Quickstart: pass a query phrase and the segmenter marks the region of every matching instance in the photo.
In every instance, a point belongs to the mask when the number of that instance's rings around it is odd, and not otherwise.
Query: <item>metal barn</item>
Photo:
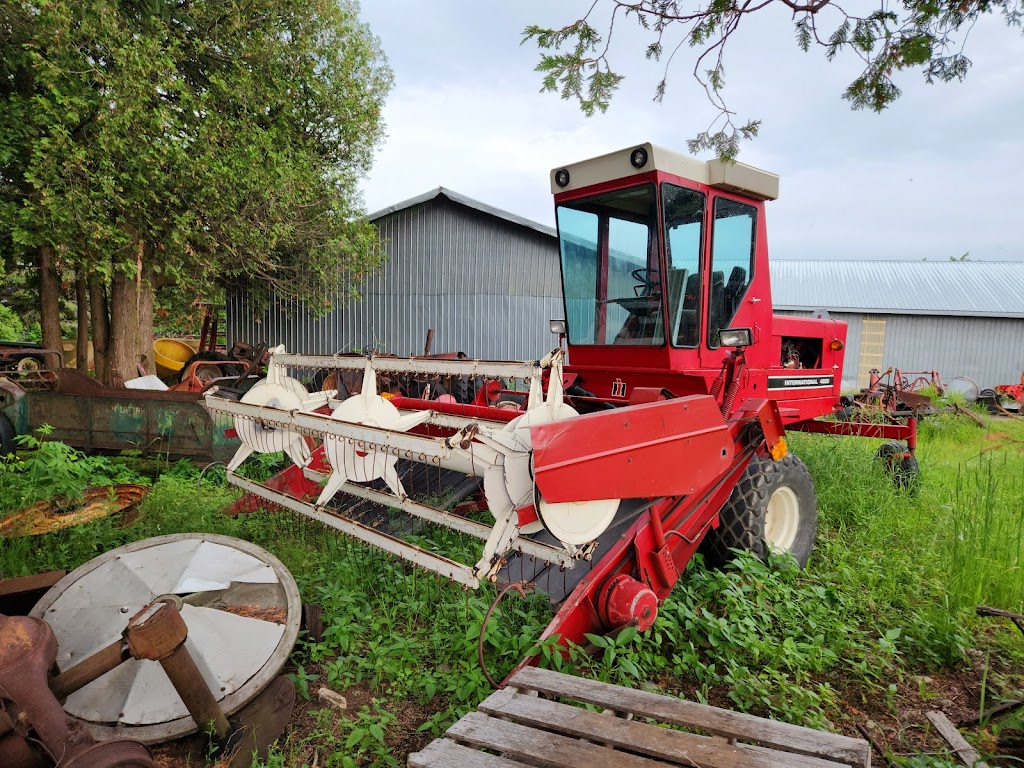
[[[388,256],[380,270],[368,278],[361,288],[362,298],[317,319],[296,302],[274,301],[269,311],[257,315],[241,295],[229,296],[227,312],[228,338],[285,345],[289,351],[324,354],[371,348],[402,355],[423,353],[427,328],[434,328],[433,352],[464,352],[471,357],[487,359],[537,359],[555,345],[547,320],[563,317],[556,231],[441,187],[369,215],[379,228]]]
[[[821,309],[849,324],[843,387],[866,387],[871,368],[883,371],[891,366],[906,371],[938,371],[946,381],[962,375],[973,379],[980,388],[1019,381],[1024,364],[1024,263],[1004,262],[816,261],[774,260],[771,269],[773,301],[777,312],[810,315]]]

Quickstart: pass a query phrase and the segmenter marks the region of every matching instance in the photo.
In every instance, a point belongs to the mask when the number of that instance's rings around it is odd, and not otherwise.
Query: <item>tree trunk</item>
[[[154,291],[152,268],[144,265],[142,272],[142,279],[139,285],[138,304],[138,352],[139,358],[148,374],[156,374],[153,345],[154,339]],[[147,257],[151,255],[147,251]]]
[[[89,372],[89,288],[84,270],[79,272],[76,282],[77,323],[76,366],[80,371]]]
[[[40,300],[40,311],[42,334],[42,344],[46,348],[55,350],[63,356],[60,316],[60,294],[61,290],[59,277],[54,262],[54,250],[49,246],[41,246],[37,252],[38,261]]]
[[[138,289],[135,276],[116,270],[111,282],[110,305],[110,333],[108,349],[109,385],[116,387],[122,387],[125,381],[138,376],[137,364],[138,360]]]
[[[107,354],[109,334],[109,318],[106,289],[98,277],[93,276],[89,282],[92,331],[95,374],[98,380],[109,384],[109,372],[107,364]]]

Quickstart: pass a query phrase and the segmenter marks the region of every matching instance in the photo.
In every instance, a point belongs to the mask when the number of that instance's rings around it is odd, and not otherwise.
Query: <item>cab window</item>
[[[705,195],[699,192],[665,182],[662,186],[664,213],[664,228],[666,243],[666,289],[668,296],[670,339],[673,345],[679,347],[697,347],[700,336],[700,314],[701,280],[700,265],[704,227]]]
[[[714,215],[711,253],[707,343],[709,348],[717,348],[720,342],[719,334],[722,329],[729,328],[744,298],[753,276],[756,223],[756,209],[751,206],[718,196],[714,203]]]

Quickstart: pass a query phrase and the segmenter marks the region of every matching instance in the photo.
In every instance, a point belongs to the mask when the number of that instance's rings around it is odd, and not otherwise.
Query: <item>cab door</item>
[[[758,274],[758,252],[760,206],[723,195],[715,195],[710,200],[707,213],[707,232],[705,270],[704,337],[701,341],[701,366],[705,368],[718,368],[729,350],[720,348],[719,335],[721,330],[732,327],[755,327],[759,313],[756,301],[751,301],[755,280],[763,279],[764,285],[768,285],[768,276]]]

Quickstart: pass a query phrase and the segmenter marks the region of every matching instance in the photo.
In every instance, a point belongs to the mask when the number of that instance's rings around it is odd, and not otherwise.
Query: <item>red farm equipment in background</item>
[[[266,378],[238,399],[214,390],[206,406],[233,428],[244,445],[228,467],[228,481],[250,492],[233,511],[252,509],[263,499],[322,522],[352,536],[473,588],[482,580],[532,583],[550,596],[558,612],[543,635],[582,644],[586,632],[611,632],[630,624],[646,630],[698,546],[715,560],[734,548],[791,553],[802,566],[813,547],[818,513],[813,482],[806,468],[786,447],[786,429],[902,440],[904,459],[913,459],[916,423],[866,424],[820,418],[839,412],[846,324],[835,320],[777,316],[772,309],[764,202],[778,197],[778,177],[745,165],[703,162],[646,144],[552,170],[565,301],[565,321],[552,321],[560,347],[534,362],[274,354]],[[447,526],[484,542],[476,564],[455,562],[403,539],[425,522]],[[285,451],[294,464],[263,485],[234,472],[251,452]],[[324,370],[363,376],[344,399],[307,393],[297,379]],[[450,512],[450,502],[476,493],[480,500],[478,516]]]

